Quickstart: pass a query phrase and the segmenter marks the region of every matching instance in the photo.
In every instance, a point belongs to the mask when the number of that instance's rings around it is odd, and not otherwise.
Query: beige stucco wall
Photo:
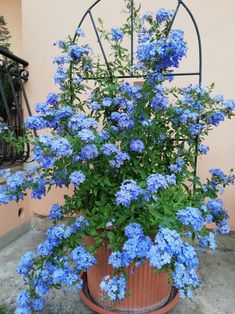
[[[69,34],[73,34],[77,24],[84,12],[94,1],[90,0],[49,0],[22,0],[22,56],[29,61],[30,80],[27,84],[27,93],[32,106],[37,102],[44,101],[47,93],[56,90],[53,80],[54,68],[51,64],[52,58],[58,53],[53,45],[56,40],[64,38]],[[186,4],[190,7],[197,21],[201,32],[203,48],[203,82],[206,86],[212,82],[216,82],[216,92],[224,94],[228,98],[235,98],[234,80],[235,74],[235,68],[233,64],[233,58],[235,54],[235,25],[234,20],[235,0],[196,0],[185,0]],[[235,132],[235,118],[231,121],[222,123],[220,127],[212,133],[207,142],[211,147],[209,155],[199,160],[199,172],[201,176],[205,177],[207,169],[220,166],[225,172],[235,166],[235,142],[233,136]],[[182,70],[194,71],[197,64],[197,50],[195,33],[187,15],[181,11],[175,25],[184,29],[189,46],[189,52],[187,60],[183,62]],[[95,16],[102,16],[108,26],[118,26],[120,18],[119,11],[125,0],[103,0],[97,9]],[[223,197],[226,207],[229,211],[231,218],[231,225],[235,231],[235,197],[234,188],[229,188]],[[161,1],[143,0],[144,9],[154,10],[158,7],[174,8],[178,1],[168,0]],[[41,202],[31,202],[31,208],[38,213],[46,214],[49,207],[49,200]],[[86,31],[92,45],[97,45],[96,40],[91,30],[87,26]],[[50,201],[56,201],[58,197],[62,198],[61,190],[51,192]],[[197,81],[192,80],[187,77],[176,82],[186,84]],[[18,1],[0,0],[0,4]]]
[[[19,56],[23,55],[22,54],[22,19],[21,4],[21,0],[0,0],[0,15],[3,15],[7,24],[8,29],[10,32],[12,37],[11,38],[11,51],[15,54]]]

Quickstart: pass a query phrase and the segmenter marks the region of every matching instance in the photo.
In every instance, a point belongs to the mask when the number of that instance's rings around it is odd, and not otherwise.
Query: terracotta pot
[[[108,275],[113,276],[114,270],[108,263],[108,259],[111,252],[107,248],[108,241],[104,239],[104,245],[99,248],[95,256],[97,260],[97,265],[93,266],[92,269],[88,270],[86,279],[87,281],[87,288],[89,292],[89,298],[100,308],[105,310],[97,312],[100,313],[120,312],[129,313],[159,313],[154,311],[162,307],[168,303],[172,296],[172,288],[168,282],[168,277],[165,272],[157,273],[152,270],[147,261],[141,266],[137,268],[132,266],[125,269],[128,276],[128,291],[132,294],[126,297],[123,301],[119,302],[115,307],[115,312],[111,302],[103,301],[101,299],[102,294],[100,288],[100,283],[104,276]],[[87,244],[92,244],[92,239],[87,236],[85,240]],[[83,294],[82,299],[90,308],[89,302],[85,302]],[[167,311],[161,311],[161,313],[165,313]]]

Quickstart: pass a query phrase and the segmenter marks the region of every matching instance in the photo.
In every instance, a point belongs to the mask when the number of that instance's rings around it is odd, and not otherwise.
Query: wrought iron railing
[[[28,80],[29,74],[26,68],[28,66],[28,62],[20,58],[1,48],[0,49],[0,168],[14,164],[25,162],[29,157],[30,153],[30,149],[29,145],[25,144],[21,147],[17,149],[12,145],[8,144],[5,139],[5,134],[10,130],[15,140],[24,135],[23,124],[23,104],[30,115],[31,113],[30,108],[24,86],[25,82]]]

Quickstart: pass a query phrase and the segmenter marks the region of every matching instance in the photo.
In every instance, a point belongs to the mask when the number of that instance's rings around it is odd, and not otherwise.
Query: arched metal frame
[[[178,3],[176,7],[175,12],[169,25],[168,30],[168,35],[172,27],[179,11],[181,8],[185,10],[189,16],[193,24],[196,33],[198,45],[198,57],[199,59],[198,70],[194,72],[184,72],[178,73],[176,72],[168,73],[167,76],[197,76],[199,85],[201,85],[202,81],[202,47],[201,38],[198,26],[193,14],[189,8],[184,2],[183,0],[178,0]],[[77,27],[81,27],[86,18],[89,17],[96,35],[98,43],[106,65],[108,71],[111,79],[114,77],[122,79],[144,78],[144,76],[136,76],[131,73],[124,75],[120,75],[114,76],[111,72],[106,54],[93,16],[92,11],[102,0],[97,0],[89,8],[85,13]],[[134,8],[135,0],[130,0],[131,4],[130,15],[131,32],[130,47],[131,67],[134,63]],[[196,154],[195,159],[194,172],[195,177],[197,173],[197,167],[198,157]],[[199,137],[197,136],[195,139],[195,147],[198,148]],[[77,34],[76,32],[72,41],[75,42],[77,38]],[[91,76],[88,80],[95,80]]]
[[[201,84],[202,80],[202,49],[201,38],[198,26],[194,17],[191,11],[186,4],[182,0],[178,0],[178,3],[168,29],[168,33],[169,33],[174,23],[176,17],[180,9],[183,8],[188,14],[194,26],[196,32],[198,44],[199,60],[199,64],[198,71],[192,72],[174,73],[166,74],[169,76],[198,76],[199,84]],[[101,40],[99,34],[92,12],[93,10],[102,0],[97,0],[89,8],[85,13],[82,18],[78,25],[79,29],[88,16],[89,17],[95,33],[102,54],[110,76],[114,76],[111,72],[109,65],[107,56],[106,54]],[[134,62],[134,9],[135,0],[131,0],[130,20],[131,26],[130,52],[131,62],[131,67]],[[129,78],[141,78],[141,76],[135,76],[130,73],[129,75],[115,76],[116,78],[128,79]],[[75,32],[73,40],[75,42],[78,36]],[[94,78],[89,78],[90,81]]]

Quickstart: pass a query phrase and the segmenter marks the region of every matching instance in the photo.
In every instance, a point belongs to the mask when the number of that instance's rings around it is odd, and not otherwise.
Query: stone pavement
[[[235,232],[227,236],[220,236],[218,250],[214,251],[208,250],[199,250],[201,268],[200,269],[201,277],[203,281],[202,287],[196,291],[192,300],[181,300],[177,306],[170,314],[235,314]],[[35,228],[29,232],[0,252],[0,305],[5,304],[12,311],[15,307],[15,300],[18,292],[23,283],[21,277],[16,274],[15,269],[21,255],[30,250],[34,250],[43,239],[44,235],[44,230]],[[45,314],[93,314],[82,302],[77,294],[65,294],[59,291],[54,291],[47,300]]]

